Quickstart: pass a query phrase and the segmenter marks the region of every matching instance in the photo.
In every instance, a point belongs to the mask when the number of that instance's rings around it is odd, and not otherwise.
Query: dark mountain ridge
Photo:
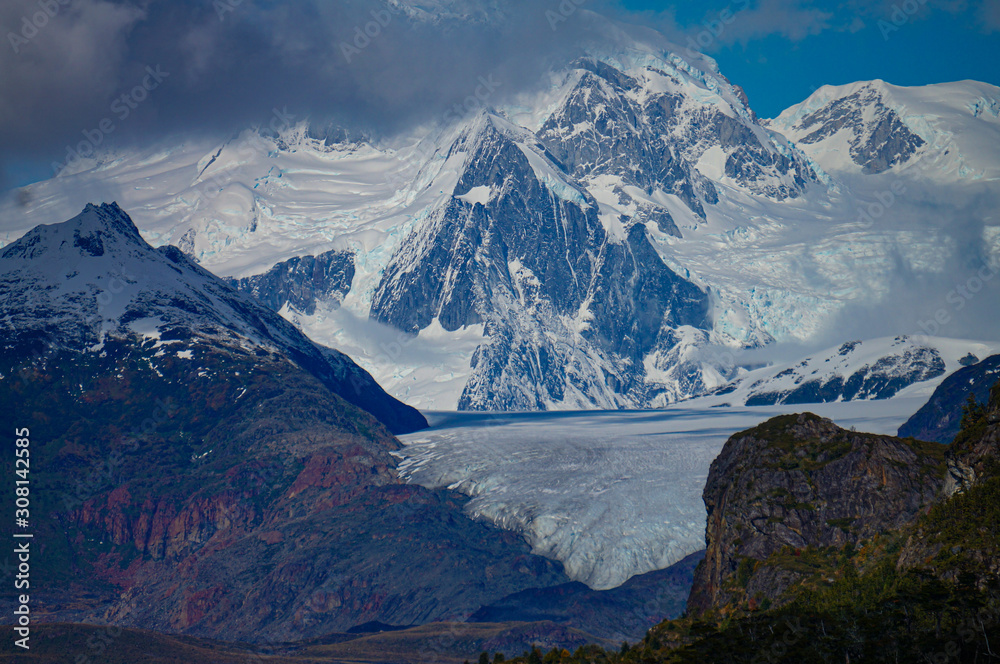
[[[388,413],[389,424],[416,424],[417,413],[389,397],[347,357],[311,343],[289,324],[198,267],[172,246],[155,251],[143,242],[126,215],[114,206],[90,207],[69,223],[37,228],[0,254],[0,298],[9,327],[3,331],[0,418],[31,430],[32,526],[40,552],[34,567],[33,609],[38,620],[88,622],[253,642],[303,640],[373,622],[404,626],[465,618],[479,608],[514,592],[568,582],[559,564],[533,555],[520,537],[465,517],[463,496],[402,483],[392,453],[401,445],[374,415]]]

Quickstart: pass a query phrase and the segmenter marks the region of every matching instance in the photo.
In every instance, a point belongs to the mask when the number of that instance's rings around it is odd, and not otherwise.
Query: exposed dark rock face
[[[930,653],[945,653],[956,662],[977,662],[995,652],[1000,598],[1000,381],[992,388],[989,404],[967,408],[959,434],[950,446],[863,434],[871,443],[863,464],[845,468],[839,482],[825,482],[816,472],[807,477],[811,488],[823,487],[822,499],[843,507],[861,501],[853,511],[862,516],[827,521],[827,525],[867,536],[846,541],[817,530],[816,518],[796,525],[795,535],[807,541],[774,550],[774,511],[793,498],[787,492],[747,498],[757,487],[744,480],[773,478],[771,459],[751,450],[782,451],[779,467],[794,473],[795,458],[787,454],[805,445],[836,458],[848,434],[809,414],[781,417],[733,437],[726,446],[744,450],[726,472],[711,476],[716,512],[709,517],[707,561],[721,561],[724,568],[699,566],[689,606],[694,618],[658,624],[630,654],[645,661],[748,662],[766,658],[784,662],[884,662],[921,661]],[[771,515],[765,522],[748,518],[762,503]],[[941,491],[934,494],[945,460],[950,472]],[[870,491],[871,470],[881,476],[881,490]],[[773,550],[764,559],[748,550],[761,548]],[[961,483],[954,482],[954,469],[965,469]],[[932,499],[921,509],[912,509],[930,495]]]
[[[786,601],[783,592],[804,575],[792,564],[785,564],[807,548],[842,547],[909,524],[940,495],[945,479],[944,448],[936,444],[848,431],[823,418],[809,413],[777,417],[753,429],[733,435],[712,465],[704,494],[708,513],[706,561],[697,569],[688,611],[699,613],[741,605]]]
[[[654,134],[656,127],[646,125],[643,110],[625,95],[639,86],[635,80],[602,63],[588,63],[578,84],[561,110],[548,119],[541,129],[540,137],[561,164],[571,173],[578,177],[607,173],[623,176],[623,182],[651,191],[655,187],[676,195],[698,214],[704,218],[703,199],[713,203],[717,201],[717,192],[713,183],[682,161],[677,152],[678,146],[670,144],[667,133]],[[682,101],[679,97],[664,95],[654,103],[654,118],[661,121],[672,116],[674,107]],[[575,131],[578,125],[589,126],[587,131]]]
[[[977,475],[983,475],[982,471],[992,462],[1000,461],[1000,382],[995,382],[981,412],[972,416],[972,419],[954,440],[948,451],[949,458],[977,471]]]
[[[995,382],[985,403],[978,403],[965,409],[961,422],[961,428],[948,448],[949,483],[946,488],[948,494],[964,491],[984,480],[995,479],[1000,472],[1000,382]]]
[[[975,577],[981,587],[989,580],[1000,578],[1000,450],[1000,380],[991,387],[986,403],[966,412],[959,432],[947,449],[948,479],[944,493],[950,499],[918,524],[909,535],[901,552],[898,565],[900,569],[925,568],[944,580],[956,581],[962,571]]]
[[[318,302],[322,302],[333,308],[337,308],[351,288],[355,272],[354,253],[347,251],[331,251],[315,256],[295,257],[277,264],[265,273],[243,278],[226,280],[237,289],[252,296],[274,311],[280,311],[286,304],[306,315],[314,314]]]
[[[926,404],[922,407],[899,428],[898,435],[949,444],[959,432],[963,410],[970,394],[980,403],[985,403],[989,400],[990,389],[1000,377],[1000,355],[994,355],[970,366],[966,366],[947,377],[936,389]]]
[[[812,132],[801,138],[798,142],[809,144],[820,142],[844,129],[851,131],[850,152],[852,160],[863,168],[866,173],[881,173],[896,165],[904,163],[926,144],[922,138],[912,132],[902,121],[894,110],[886,106],[878,89],[870,85],[846,97],[840,98],[801,119],[796,125],[796,129],[807,131],[815,127]]]
[[[558,563],[530,554],[522,538],[463,516],[465,497],[404,484],[396,475],[394,452],[400,445],[374,418],[331,393],[320,381],[277,354],[259,356],[209,344],[192,345],[190,359],[159,354],[151,343],[123,340],[107,342],[103,355],[75,357],[64,351],[47,358],[44,369],[16,373],[18,378],[0,381],[1,415],[15,418],[15,410],[38,415],[16,418],[32,430],[32,464],[44,469],[33,487],[39,496],[32,513],[45,549],[34,570],[46,581],[35,597],[46,619],[106,623],[232,640],[261,642],[309,639],[371,621],[402,625],[465,618],[481,606],[523,589],[568,582]]]

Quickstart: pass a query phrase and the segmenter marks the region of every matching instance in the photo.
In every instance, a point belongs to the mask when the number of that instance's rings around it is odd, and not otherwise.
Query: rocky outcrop
[[[843,430],[832,422],[809,413],[777,417],[753,429],[733,435],[712,465],[704,494],[708,514],[706,559],[696,572],[688,610],[697,613],[784,602],[786,589],[808,574],[797,559],[805,550],[841,549],[913,522],[940,494],[945,481],[944,448],[935,444]]]
[[[687,618],[660,623],[625,657],[636,661],[747,662],[765,660],[788,662],[913,662],[928,659],[927,653],[943,653],[937,658],[963,662],[981,661],[996,653],[1000,576],[1000,383],[995,385],[988,406],[967,409],[960,432],[952,446],[846,432],[812,415],[784,416],[731,438],[710,477],[707,565],[697,570]],[[868,536],[837,546],[844,539],[813,518],[798,521],[792,536],[773,529],[774,517],[789,499],[780,489],[765,499],[756,498],[758,482],[783,485],[774,468],[775,461],[787,475],[809,483],[806,499],[820,490],[819,498],[859,516],[825,524]],[[965,469],[967,482],[936,493],[944,463]],[[828,469],[839,466],[840,479],[819,472],[816,462]],[[811,468],[796,469],[818,452]],[[932,496],[927,508],[912,508]],[[804,543],[786,543],[800,536]]]
[[[226,279],[237,289],[250,295],[274,311],[279,311],[286,305],[306,315],[314,315],[318,301],[332,308],[337,308],[351,288],[355,272],[355,253],[348,251],[331,251],[315,256],[295,257],[278,263],[265,273],[237,279]]]
[[[995,382],[990,391],[990,397],[986,403],[969,411],[963,428],[948,449],[949,460],[971,469],[980,477],[985,477],[985,472],[1000,460],[1000,382]]]
[[[1000,493],[1000,382],[996,382],[991,389],[987,403],[966,410],[961,429],[946,452],[949,472],[945,493],[950,499],[935,509],[908,534],[899,556],[898,567],[904,570],[916,568],[926,570],[943,579],[954,581],[963,573],[976,579],[978,585],[984,586],[988,579],[1000,578]]]

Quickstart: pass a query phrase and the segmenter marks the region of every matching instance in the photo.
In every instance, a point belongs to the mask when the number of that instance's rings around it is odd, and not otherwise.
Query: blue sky
[[[730,22],[704,51],[716,58],[723,73],[746,90],[753,108],[763,117],[772,116],[803,99],[822,84],[839,84],[879,78],[898,85],[920,85],[973,78],[1000,86],[1000,3],[996,0],[964,1],[920,0],[871,0],[848,3],[763,0],[704,3],[670,3],[654,0],[622,0],[626,10],[649,12],[646,19],[651,26],[688,35],[704,31],[703,44],[709,40],[704,23],[715,21],[718,32],[720,14],[728,8],[735,12]]]

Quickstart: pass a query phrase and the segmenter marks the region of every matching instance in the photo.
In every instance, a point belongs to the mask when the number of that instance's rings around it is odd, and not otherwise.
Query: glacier
[[[666,567],[705,547],[705,508],[701,498],[710,465],[730,435],[790,410],[785,406],[719,408],[711,399],[696,399],[660,410],[520,413],[426,413],[432,428],[400,437],[405,448],[398,452],[400,476],[428,488],[450,487],[472,497],[465,509],[469,515],[521,533],[535,553],[561,561],[570,577],[595,589],[615,588],[633,576]],[[802,408],[830,418],[845,427],[891,435],[926,401],[926,394],[910,392],[885,401],[814,404]]]

